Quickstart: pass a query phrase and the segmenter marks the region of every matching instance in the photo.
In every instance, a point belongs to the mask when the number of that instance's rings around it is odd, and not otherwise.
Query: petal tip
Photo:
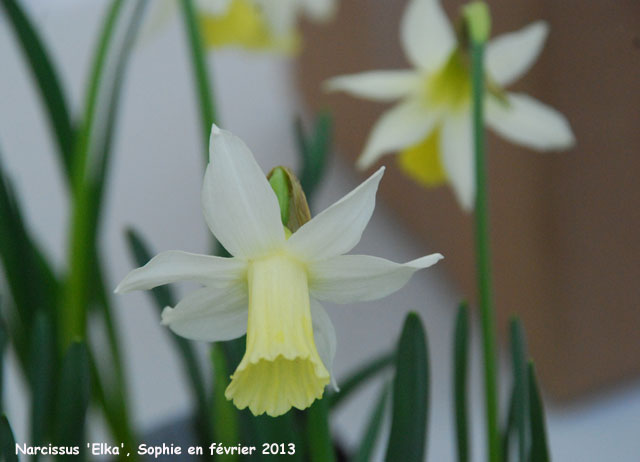
[[[161,324],[165,326],[169,326],[172,320],[173,313],[175,309],[167,306],[163,310],[161,314]]]
[[[125,280],[123,280],[123,281],[119,283],[115,289],[113,291],[114,294],[122,294],[128,291],[125,285]]]

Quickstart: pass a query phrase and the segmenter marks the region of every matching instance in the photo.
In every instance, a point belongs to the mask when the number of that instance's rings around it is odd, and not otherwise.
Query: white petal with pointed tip
[[[543,47],[550,28],[545,21],[537,21],[515,32],[505,34],[497,37],[488,44],[486,54],[486,68],[491,78],[500,86],[507,86],[523,75],[533,66]]]
[[[447,117],[443,122],[441,134],[441,146],[442,163],[448,179],[461,206],[464,210],[469,211],[473,209],[475,197],[475,166],[473,150],[473,141],[472,122],[470,113]]]
[[[394,70],[390,71],[370,71],[357,74],[334,77],[328,80],[325,84],[326,91],[343,91],[355,96],[376,101],[392,101],[406,96],[413,92],[417,91],[422,81],[420,74],[413,70]]]
[[[435,110],[428,109],[417,101],[409,101],[399,104],[382,115],[373,128],[363,152],[357,162],[357,168],[364,169],[370,167],[385,153],[409,147],[420,142],[427,137],[434,127],[439,118],[439,114]]]
[[[291,254],[302,261],[309,262],[324,259],[345,253],[352,249],[360,240],[362,234],[370,219],[374,209],[376,192],[384,171],[384,166],[364,182],[348,194],[299,228],[286,242],[286,246]]]
[[[487,100],[486,120],[488,125],[501,136],[515,143],[534,149],[543,151],[567,149],[575,143],[575,139],[568,121],[560,112],[527,95],[510,93],[508,97],[508,105],[493,98]]]
[[[162,323],[169,326],[172,331],[179,335],[193,340],[210,341],[225,341],[237,338],[246,334],[248,314],[248,303],[246,286],[242,284],[237,284],[224,290],[208,288],[203,288],[193,292],[180,301],[175,308],[166,307],[162,314]]]
[[[195,254],[181,251],[166,251],[155,256],[145,265],[132,271],[123,279],[115,290],[116,293],[122,293],[134,290],[148,290],[160,285],[181,281],[194,281],[208,286],[224,287],[241,278],[246,269],[246,262],[238,259]]]
[[[329,317],[326,311],[318,301],[310,298],[310,304],[315,345],[319,355],[322,360],[324,365],[329,372],[331,380],[331,384],[335,391],[339,391],[333,371],[333,364],[337,348],[337,338],[334,326]]]
[[[202,191],[202,202],[205,219],[214,235],[232,255],[243,258],[258,257],[281,246],[284,241],[284,230],[281,222],[279,206],[276,197],[263,172],[256,162],[250,150],[241,139],[225,130],[221,130],[213,125],[210,144],[210,163],[207,168]]]
[[[404,286],[416,271],[431,266],[443,258],[441,254],[433,254],[403,264],[397,263],[378,257],[363,255],[344,255],[313,263],[308,267],[310,292],[312,297],[337,303],[350,303],[378,299],[395,292]]]
[[[409,60],[414,66],[433,72],[440,68],[456,46],[456,37],[448,19],[438,0],[411,0],[404,13],[401,26],[401,38],[404,50]]]

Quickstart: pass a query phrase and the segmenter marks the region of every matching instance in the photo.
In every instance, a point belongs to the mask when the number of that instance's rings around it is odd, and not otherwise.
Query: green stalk
[[[495,315],[492,301],[489,232],[489,219],[487,189],[487,179],[485,155],[486,151],[483,105],[485,83],[483,67],[484,49],[484,43],[472,39],[471,44],[472,70],[473,124],[476,179],[475,230],[476,260],[478,293],[481,314],[481,318],[484,364],[484,375],[488,440],[489,462],[496,462],[500,461],[500,436],[498,424],[498,396],[496,346]]]
[[[328,405],[327,400],[323,398],[314,402],[307,412],[307,434],[310,457],[311,462],[336,462],[336,457],[330,431],[328,419]]]
[[[113,0],[104,23],[93,63],[86,99],[84,118],[76,147],[71,178],[73,207],[71,227],[70,267],[63,307],[60,311],[61,319],[59,325],[61,331],[59,338],[61,351],[65,351],[70,342],[84,337],[86,321],[86,310],[90,296],[89,283],[93,274],[93,268],[89,258],[93,248],[92,240],[90,236],[93,227],[91,221],[95,214],[92,207],[91,180],[88,176],[87,164],[93,141],[94,122],[98,97],[108,55],[113,39],[118,17],[122,9],[123,0]]]
[[[201,128],[202,132],[205,162],[208,162],[208,148],[211,125],[217,121],[216,107],[214,99],[214,94],[210,84],[211,80],[207,68],[206,57],[204,49],[202,36],[199,25],[198,20],[192,0],[182,0],[183,14],[191,56],[198,100],[200,111]]]

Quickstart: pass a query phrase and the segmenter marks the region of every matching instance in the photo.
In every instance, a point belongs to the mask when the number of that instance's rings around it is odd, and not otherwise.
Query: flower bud
[[[276,195],[281,211],[281,217],[283,224],[290,232],[294,232],[311,219],[309,207],[303,190],[298,179],[292,171],[285,167],[280,166],[274,168],[267,176],[268,180]]]

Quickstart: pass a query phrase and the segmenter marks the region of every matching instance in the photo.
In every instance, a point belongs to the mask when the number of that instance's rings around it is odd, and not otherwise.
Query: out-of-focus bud
[[[485,43],[488,39],[490,35],[491,23],[490,11],[488,6],[484,1],[477,0],[469,3],[462,8],[462,14],[467,35],[473,42],[480,43]]]

